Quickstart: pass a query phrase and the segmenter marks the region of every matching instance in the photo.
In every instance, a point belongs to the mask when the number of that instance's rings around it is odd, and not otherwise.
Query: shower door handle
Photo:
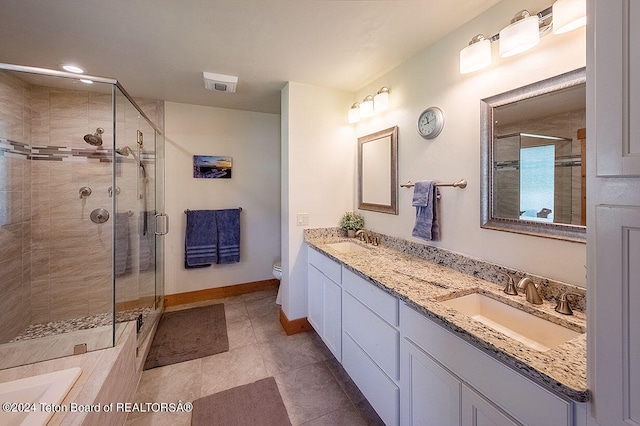
[[[155,225],[156,229],[154,230],[155,235],[159,235],[161,236],[166,235],[169,231],[169,216],[165,213],[159,213],[155,215],[156,220]],[[159,218],[163,218],[164,225],[163,227],[163,231],[158,231],[158,228]]]

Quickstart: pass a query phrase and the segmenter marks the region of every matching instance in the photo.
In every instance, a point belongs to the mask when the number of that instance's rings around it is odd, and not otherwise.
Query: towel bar
[[[188,209],[184,210],[184,212],[185,214],[190,211],[192,210],[189,209]],[[244,209],[242,207],[238,207],[238,210],[241,211]]]
[[[467,187],[467,183],[466,179],[462,179],[456,182],[447,184],[441,183],[436,183],[435,185],[439,187],[457,187],[462,189]],[[400,185],[402,187],[406,188],[410,188],[414,187],[414,185],[411,181],[407,181],[407,182]]]

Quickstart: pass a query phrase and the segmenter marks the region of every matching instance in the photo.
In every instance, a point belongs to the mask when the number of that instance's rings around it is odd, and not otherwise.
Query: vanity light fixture
[[[476,71],[490,65],[491,61],[491,51],[490,40],[485,38],[483,34],[477,34],[469,43],[469,45],[460,51],[460,73],[464,74]]]
[[[360,119],[360,107],[359,109],[360,104],[359,102],[355,102],[351,107],[349,110],[348,115],[348,122],[352,124],[357,123]]]
[[[553,21],[553,34],[561,34],[586,25],[586,0],[558,0],[552,5]]]
[[[474,37],[468,45],[460,51],[460,74],[472,73],[487,66],[491,63],[491,52],[490,43],[500,40],[499,52],[501,57],[509,57],[525,51],[537,45],[541,37],[549,33],[552,27],[555,34],[560,34],[586,25],[586,0],[557,0],[553,5],[534,15],[525,10],[518,12],[507,27],[503,28],[499,33],[487,38],[480,34]]]
[[[374,100],[374,108],[375,112],[379,112],[388,109],[389,103],[389,89],[385,86],[380,89],[374,97],[373,102]]]
[[[500,44],[500,57],[509,57],[521,53],[533,47],[539,43],[540,38],[539,23],[539,19],[538,15],[531,16],[527,10],[522,10],[516,14],[512,20],[510,25],[502,29],[499,34]]]
[[[376,94],[375,96],[367,95],[362,102],[354,102],[348,112],[348,123],[357,123],[362,118],[373,116],[376,112],[380,112],[388,109],[389,105],[389,87],[383,86]]]
[[[367,95],[360,104],[360,117],[365,118],[373,115],[375,111],[374,110],[374,105],[373,96],[371,95]]]

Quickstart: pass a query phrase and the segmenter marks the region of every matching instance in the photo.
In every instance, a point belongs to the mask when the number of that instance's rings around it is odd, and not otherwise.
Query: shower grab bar
[[[184,210],[184,212],[185,214],[190,211],[192,210],[189,209],[188,209]],[[236,208],[241,212],[243,211],[243,208],[241,207]]]
[[[436,183],[435,186],[440,187],[455,187],[463,189],[467,187],[467,183],[466,179],[462,179],[453,183],[443,184],[445,183]],[[414,183],[410,182],[412,181],[407,181],[407,182],[400,185],[402,187],[406,188],[410,188],[414,187]]]

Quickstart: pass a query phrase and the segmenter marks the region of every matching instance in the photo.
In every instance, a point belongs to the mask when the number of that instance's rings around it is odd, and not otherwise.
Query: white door
[[[588,383],[592,393],[590,413],[601,426],[640,425],[640,174],[640,0],[588,0],[587,98],[587,246],[588,324]]]

